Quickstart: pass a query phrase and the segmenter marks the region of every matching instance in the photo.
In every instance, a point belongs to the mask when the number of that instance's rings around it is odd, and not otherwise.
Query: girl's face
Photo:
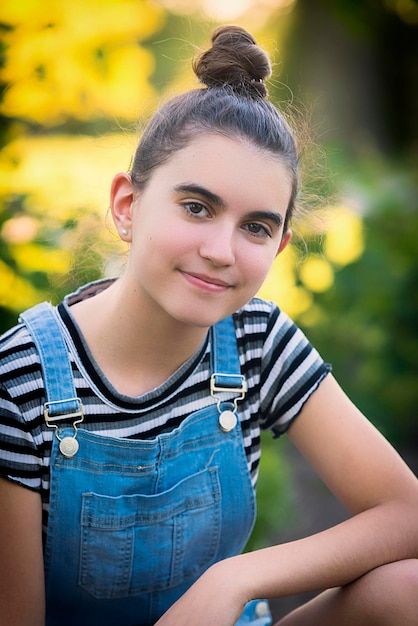
[[[125,277],[130,283],[140,306],[158,319],[161,315],[181,323],[202,327],[208,327],[235,311],[255,295],[269,270],[274,259],[290,240],[290,232],[283,234],[283,225],[291,191],[290,175],[283,164],[276,158],[245,141],[207,134],[200,137],[172,156],[169,161],[155,170],[143,192],[133,194],[130,207],[126,201],[120,220],[115,216],[116,223],[129,229],[131,246]],[[118,216],[118,183],[114,180],[113,211]],[[126,177],[120,183],[122,189],[129,184]]]

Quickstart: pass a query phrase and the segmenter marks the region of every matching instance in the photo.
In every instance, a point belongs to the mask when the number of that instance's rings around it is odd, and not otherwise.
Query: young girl
[[[232,626],[237,623],[270,624],[266,602],[257,600],[318,590],[324,593],[280,621],[280,625],[417,624],[418,615],[418,481],[386,441],[349,401],[320,357],[301,332],[275,304],[254,298],[274,260],[288,243],[298,188],[298,161],[294,138],[281,114],[268,100],[264,81],[270,74],[269,59],[244,29],[230,26],[215,30],[211,48],[195,62],[195,71],[203,87],[172,99],[155,114],[139,143],[130,173],[116,174],[111,187],[111,212],[120,237],[131,245],[126,267],[121,277],[84,286],[55,308],[45,304],[23,314],[19,324],[1,338],[0,396],[1,414],[0,623],[9,626],[71,625],[84,626]],[[354,516],[340,525],[305,539],[241,555],[255,519],[254,491],[260,455],[260,429],[270,429],[276,437],[285,432]]]

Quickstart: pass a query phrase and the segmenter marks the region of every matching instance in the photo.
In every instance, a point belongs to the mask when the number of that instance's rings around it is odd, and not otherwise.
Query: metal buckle
[[[233,374],[227,374],[215,373],[211,375],[210,382],[210,387],[211,395],[214,396],[216,392],[231,392],[236,393],[241,395],[237,398],[235,398],[236,401],[244,399],[247,389],[247,385],[245,377],[241,375]],[[237,386],[216,385],[216,377],[232,378],[237,380]]]
[[[244,376],[236,374],[231,374],[213,373],[210,379],[210,388],[211,394],[217,401],[217,407],[219,414],[219,424],[223,432],[227,433],[234,430],[238,419],[236,415],[238,401],[243,399],[247,390],[247,384]],[[228,401],[223,401],[221,397],[215,395],[222,392],[240,394]]]
[[[56,428],[58,426],[52,422],[60,422],[66,420],[73,420],[76,418],[81,418],[73,421],[73,425],[78,424],[82,422],[84,418],[84,412],[82,403],[80,398],[75,397],[69,399],[54,401],[45,402],[44,407],[44,416],[47,426]],[[56,415],[50,415],[50,409],[55,405],[63,405],[67,403],[78,403],[79,410],[71,410],[67,413],[60,413]]]

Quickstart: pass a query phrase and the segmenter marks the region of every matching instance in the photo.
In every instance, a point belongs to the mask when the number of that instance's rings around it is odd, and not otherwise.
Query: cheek
[[[205,238],[205,231],[200,224],[188,223],[179,219],[174,219],[167,223],[158,233],[158,237],[159,245],[163,246],[168,250],[180,254],[183,252],[198,251]]]
[[[146,235],[141,236],[140,232],[136,243],[136,247],[139,255],[143,258],[146,263],[151,263],[160,264],[176,258],[188,252],[196,247],[196,241],[185,230],[182,226],[175,222],[160,224]]]
[[[140,248],[151,244],[159,244],[159,240],[168,240],[170,228],[168,228],[162,215],[160,220],[154,216],[156,215],[147,215],[144,217],[140,215],[134,227],[133,234],[135,238],[135,244]]]
[[[275,258],[275,252],[263,250],[255,251],[253,249],[245,255],[244,254],[241,260],[241,265],[248,279],[261,286],[269,271]]]

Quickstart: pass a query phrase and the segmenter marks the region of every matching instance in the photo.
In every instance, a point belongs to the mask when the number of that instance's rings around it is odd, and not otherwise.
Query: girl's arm
[[[247,555],[243,559],[248,567],[258,572],[257,582],[253,579],[252,585],[256,595],[279,596],[337,586],[345,584],[376,567],[388,562],[418,557],[418,481],[391,446],[350,401],[332,377],[326,377],[289,430],[289,437],[336,496],[354,516],[332,528],[307,538]]]
[[[44,626],[45,620],[44,579],[42,541],[42,509],[40,495],[5,479],[0,479],[0,623],[9,626]]]
[[[246,601],[261,597],[280,597],[344,585],[382,564],[418,556],[418,481],[391,446],[350,401],[332,377],[328,375],[308,401],[301,413],[289,429],[289,437],[337,497],[354,516],[330,529],[303,539],[226,559],[209,569],[175,605],[158,621],[158,626],[171,626],[176,624],[208,626],[212,623],[208,606],[216,607],[218,626],[232,626]]]

